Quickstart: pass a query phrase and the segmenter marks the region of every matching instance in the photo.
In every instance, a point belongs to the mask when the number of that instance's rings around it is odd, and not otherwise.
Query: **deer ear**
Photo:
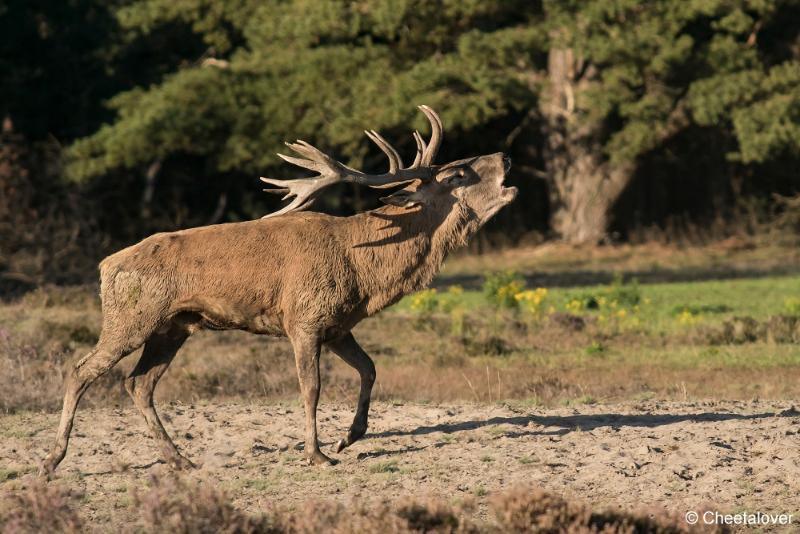
[[[423,198],[415,191],[401,190],[390,195],[380,198],[381,201],[386,204],[406,208],[410,208],[424,204]]]

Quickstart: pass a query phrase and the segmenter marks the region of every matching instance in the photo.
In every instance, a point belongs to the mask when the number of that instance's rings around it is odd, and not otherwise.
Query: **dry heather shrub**
[[[140,515],[137,531],[149,532],[259,534],[315,534],[321,532],[330,532],[336,534],[409,534],[422,532],[446,534],[477,534],[480,530],[461,516],[463,511],[437,502],[404,502],[396,505],[386,502],[368,505],[358,504],[346,506],[336,502],[309,502],[298,511],[275,511],[267,515],[249,515],[235,509],[226,495],[207,484],[190,482],[171,477],[163,479],[154,478],[150,490],[143,494],[135,494],[134,499]]]
[[[722,529],[691,528],[687,525],[665,517],[647,517],[642,515],[626,514],[609,511],[603,512],[596,512],[582,504],[566,501],[559,497],[540,490],[518,489],[498,495],[491,502],[502,532],[511,532],[545,534],[624,534],[666,534],[696,532],[728,532]]]
[[[296,511],[280,510],[254,516],[237,510],[227,496],[207,483],[190,481],[170,476],[166,478],[153,478],[151,488],[142,494],[134,492],[134,504],[139,516],[138,521],[122,527],[121,532],[164,532],[188,534],[315,534],[323,531],[338,534],[406,534],[429,533],[441,534],[516,533],[561,534],[659,534],[705,532],[728,532],[721,528],[692,528],[675,519],[610,512],[594,512],[588,507],[536,490],[519,489],[499,495],[491,501],[496,517],[495,523],[476,523],[469,518],[474,510],[466,506],[453,506],[435,500],[345,504],[333,502],[310,502]],[[55,532],[71,534],[86,531],[91,525],[83,524],[72,505],[75,496],[56,485],[37,484],[26,490],[0,498],[0,533],[5,534]]]
[[[84,527],[83,523],[73,507],[71,502],[76,496],[67,489],[56,485],[48,485],[39,482],[34,484],[26,489],[0,497],[0,531],[4,534],[14,534],[52,532],[69,534],[84,532]]]
[[[166,532],[186,534],[254,534],[259,533],[270,534],[283,532],[271,524],[266,516],[252,516],[235,509],[228,497],[208,484],[202,483],[193,483],[174,477],[163,479],[153,477],[150,490],[144,494],[134,493],[134,501],[140,512],[140,529],[145,532]]]
[[[445,505],[437,501],[419,502],[408,501],[395,506],[387,502],[365,506],[361,504],[348,506],[338,503],[308,503],[301,512],[279,514],[280,518],[278,522],[286,534],[315,534],[321,532],[329,532],[335,534],[404,534],[425,533],[448,534],[476,534],[483,531],[465,518],[462,510]]]

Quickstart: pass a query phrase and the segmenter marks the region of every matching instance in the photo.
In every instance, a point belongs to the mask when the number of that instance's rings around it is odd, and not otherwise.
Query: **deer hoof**
[[[55,466],[51,465],[46,462],[42,462],[44,463],[40,464],[37,472],[37,476],[45,481],[49,481],[55,469]]]
[[[344,439],[340,439],[337,444],[336,447],[336,453],[339,453],[349,445],[349,443]]]
[[[328,466],[332,466],[337,464],[338,462],[330,458],[324,454],[320,451],[316,451],[307,459],[308,465]]]
[[[174,469],[179,470],[186,471],[198,468],[193,462],[182,456],[178,456],[178,457],[170,459],[169,463]]]

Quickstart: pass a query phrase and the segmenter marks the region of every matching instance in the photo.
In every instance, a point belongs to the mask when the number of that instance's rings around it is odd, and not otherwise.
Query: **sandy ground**
[[[188,476],[205,479],[226,490],[240,507],[253,512],[275,505],[298,507],[310,499],[362,500],[433,495],[448,501],[475,499],[479,516],[492,492],[520,485],[536,486],[598,506],[637,510],[663,508],[682,515],[688,510],[707,509],[723,512],[784,512],[794,514],[794,531],[800,531],[800,414],[790,402],[702,402],[670,403],[647,401],[643,402],[550,409],[516,405],[423,405],[378,403],[372,407],[369,436],[336,456],[331,449],[350,423],[352,407],[326,404],[320,408],[320,432],[325,452],[340,460],[335,467],[319,468],[305,466],[300,445],[303,421],[302,408],[295,404],[171,404],[160,407],[165,424],[186,456],[202,465]],[[152,474],[165,471],[142,419],[132,409],[79,411],[71,447],[55,478],[85,491],[82,513],[97,526],[111,526],[132,518],[132,492],[145,489]],[[0,418],[0,466],[11,478],[0,484],[0,489],[13,490],[24,486],[32,475],[26,474],[49,446],[58,418],[52,414],[25,414]]]

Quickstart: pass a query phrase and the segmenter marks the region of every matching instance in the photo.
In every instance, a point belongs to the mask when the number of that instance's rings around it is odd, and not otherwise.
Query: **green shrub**
[[[519,300],[515,297],[525,289],[525,281],[519,274],[513,271],[502,271],[487,275],[484,280],[483,287],[483,293],[488,303],[497,309],[517,310],[519,306]]]
[[[518,301],[518,305],[525,313],[527,317],[537,320],[541,317],[546,300],[548,292],[549,291],[545,288],[540,287],[534,290],[525,290],[520,292],[515,295],[515,299]]]
[[[438,301],[439,307],[443,312],[450,313],[459,308],[463,308],[463,288],[459,285],[453,285],[448,287],[447,291],[439,296]]]
[[[638,305],[641,300],[641,294],[637,279],[635,278],[626,283],[618,272],[614,277],[612,283],[605,296],[611,301],[616,301],[622,307],[632,307]]]
[[[434,288],[432,289],[424,289],[412,295],[410,303],[411,310],[421,315],[429,315],[437,311],[439,304],[438,291]]]
[[[604,344],[598,341],[594,341],[588,346],[587,346],[585,350],[586,354],[591,355],[601,354],[606,352],[607,348]]]
[[[638,305],[642,300],[640,289],[636,278],[626,284],[621,275],[616,274],[611,284],[591,292],[584,292],[573,296],[567,304],[567,310],[573,313],[579,312],[583,310],[597,310],[602,308],[607,305],[613,308],[632,308]]]
[[[800,297],[790,297],[785,299],[784,303],[784,307],[788,315],[795,316],[800,316]]]

